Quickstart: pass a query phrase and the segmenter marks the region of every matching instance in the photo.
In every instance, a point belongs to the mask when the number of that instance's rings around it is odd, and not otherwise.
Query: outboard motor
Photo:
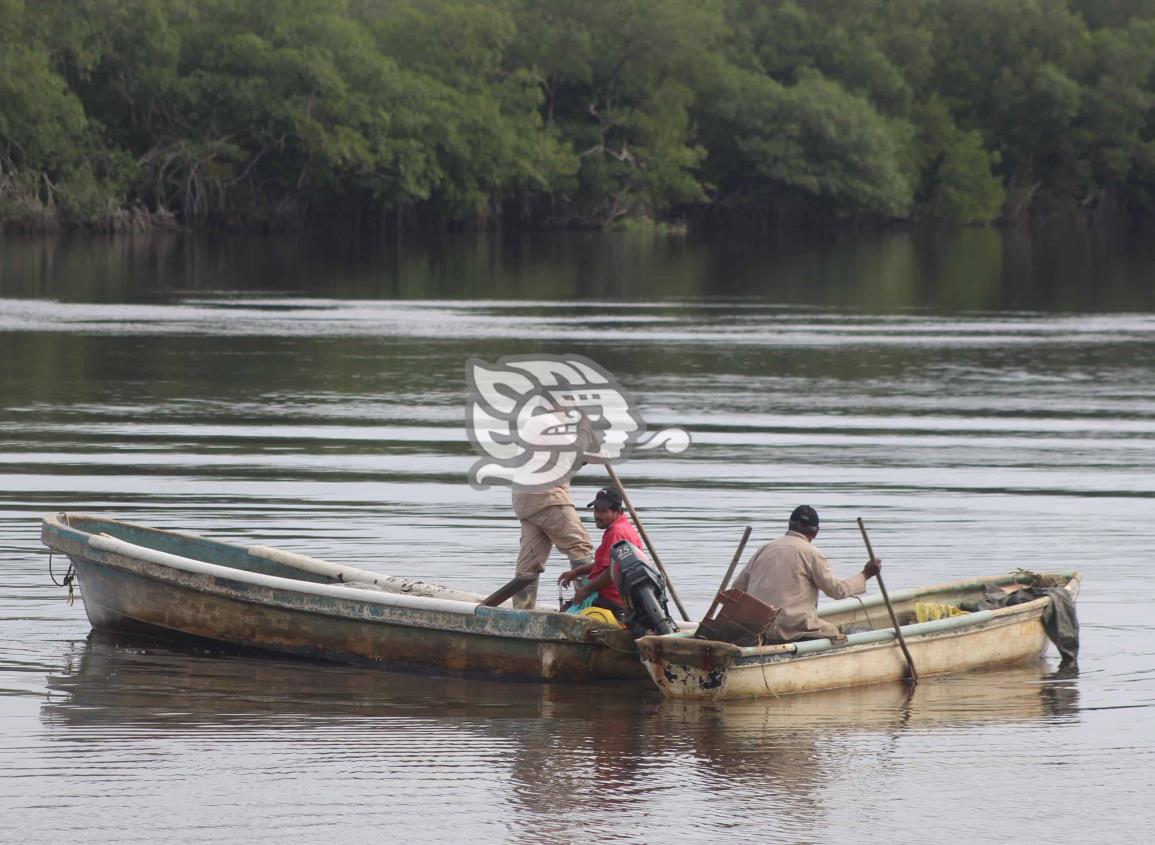
[[[677,628],[670,615],[667,606],[669,599],[664,580],[659,571],[648,562],[640,550],[625,539],[615,544],[611,550],[612,565],[616,583],[628,612],[626,622],[632,634],[637,638],[648,633],[669,634],[676,632]]]

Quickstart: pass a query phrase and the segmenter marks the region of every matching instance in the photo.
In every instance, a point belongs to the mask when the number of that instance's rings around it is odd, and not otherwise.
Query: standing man
[[[576,512],[569,490],[570,482],[566,481],[556,486],[540,492],[520,492],[515,489],[512,495],[513,509],[521,524],[520,547],[516,567],[516,577],[534,579],[533,583],[525,587],[513,597],[513,607],[521,609],[533,609],[536,605],[538,580],[553,547],[557,547],[569,559],[571,567],[592,566],[594,561],[592,543]]]
[[[593,546],[587,531],[580,521],[570,494],[568,475],[565,480],[545,490],[531,492],[519,491],[515,485],[512,494],[513,509],[521,524],[520,548],[515,573],[517,578],[532,578],[533,582],[513,596],[512,605],[519,609],[535,608],[540,575],[544,570],[552,548],[556,546],[569,559],[571,568],[593,565]],[[582,455],[592,459],[589,453],[598,441],[592,423],[583,413],[576,426],[576,447]],[[559,427],[564,427],[569,420],[556,411],[540,415]]]
[[[622,597],[614,580],[611,568],[611,550],[616,543],[625,540],[638,547],[642,548],[642,541],[637,531],[623,511],[623,496],[616,487],[607,487],[598,491],[593,502],[586,507],[593,507],[596,526],[604,531],[602,540],[591,562],[575,566],[560,576],[558,582],[566,587],[579,577],[585,576],[589,581],[575,590],[574,603],[580,603],[592,594],[598,593],[593,605],[610,610],[620,620],[625,617],[625,609]]]
[[[834,625],[817,618],[817,603],[819,590],[831,598],[840,599],[865,593],[867,580],[879,574],[882,561],[871,558],[862,571],[845,580],[839,581],[826,558],[812,543],[819,530],[819,517],[814,508],[802,504],[791,513],[787,532],[783,537],[762,545],[732,585],[781,610],[766,634],[765,643],[783,643],[806,639],[839,638],[843,636]]]

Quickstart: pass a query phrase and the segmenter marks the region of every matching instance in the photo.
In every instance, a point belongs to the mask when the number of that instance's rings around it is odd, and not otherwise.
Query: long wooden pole
[[[752,527],[748,525],[745,529],[740,542],[722,581],[718,591],[720,593],[726,590],[735,569],[740,560],[743,551],[752,532]]]
[[[914,662],[907,646],[880,572],[876,576],[877,581],[896,634],[898,642],[907,662],[908,670],[908,680],[912,683],[917,684],[917,675]],[[862,519],[858,517],[857,521],[870,559],[876,559]]]
[[[652,559],[665,579],[668,590],[683,619],[688,620],[690,618],[681,602],[672,582],[655,549],[620,479],[611,464],[607,462],[605,466],[611,480],[620,492],[634,524],[646,545]]]
[[[715,606],[720,600],[721,593],[725,591],[751,534],[752,530],[751,526],[747,526],[745,529],[737,549],[717,591],[714,600],[703,619],[703,623],[710,617],[713,612]]]

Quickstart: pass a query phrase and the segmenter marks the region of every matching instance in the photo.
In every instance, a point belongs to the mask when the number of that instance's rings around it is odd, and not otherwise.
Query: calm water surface
[[[521,239],[461,237],[430,246],[331,244],[266,239],[0,240],[0,842],[427,842],[977,841],[1140,841],[1155,818],[1155,385],[1155,238],[1066,232],[1028,236],[979,231],[954,234],[877,233],[805,243],[735,237],[705,241],[574,235]],[[464,480],[472,458],[461,424],[466,357],[568,351],[586,354],[616,372],[641,400],[650,426],[686,425],[696,442],[685,456],[638,458],[620,470],[691,612],[702,613],[746,524],[761,542],[778,535],[792,506],[809,501],[825,519],[820,544],[844,575],[865,559],[853,518],[866,519],[892,589],[1017,568],[1083,570],[1081,674],[1060,678],[1053,653],[1039,664],[943,679],[771,701],[692,705],[617,686],[563,687],[417,677],[92,635],[82,609],[50,582],[37,519],[50,510],[91,511],[243,542],[262,542],[371,569],[487,592],[510,577],[518,536],[505,491],[474,492]],[[575,481],[579,501],[605,480],[591,467]]]

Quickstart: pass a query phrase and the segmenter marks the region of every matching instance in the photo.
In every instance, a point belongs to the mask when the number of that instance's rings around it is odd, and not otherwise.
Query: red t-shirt
[[[590,580],[594,580],[611,566],[611,549],[618,542],[625,540],[639,548],[643,548],[642,540],[626,514],[622,513],[604,532],[602,540],[595,553],[594,566],[589,575]],[[623,601],[616,583],[612,582],[598,592],[603,599],[622,605]]]

